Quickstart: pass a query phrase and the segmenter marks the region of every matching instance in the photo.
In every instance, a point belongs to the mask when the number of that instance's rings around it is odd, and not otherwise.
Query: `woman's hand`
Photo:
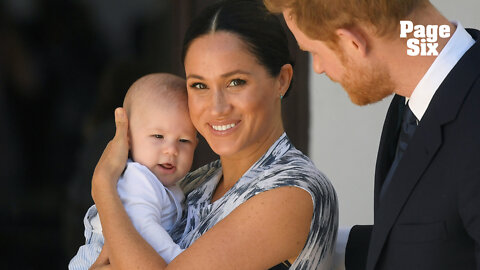
[[[129,145],[128,132],[128,121],[124,108],[116,108],[115,113],[116,132],[114,138],[109,142],[102,155],[95,169],[92,181],[92,196],[95,202],[102,224],[102,231],[108,246],[104,246],[105,251],[99,258],[91,268],[96,270],[115,269],[162,269],[167,265],[164,261],[152,247],[142,238],[133,225],[118,195],[116,185],[124,169],[128,156]]]
[[[122,108],[117,108],[115,111],[115,116],[116,132],[114,138],[109,142],[102,155],[95,169],[92,180],[92,197],[96,202],[100,192],[112,188],[116,188],[116,184],[125,167],[128,156],[129,147],[128,138],[128,121],[125,110]]]

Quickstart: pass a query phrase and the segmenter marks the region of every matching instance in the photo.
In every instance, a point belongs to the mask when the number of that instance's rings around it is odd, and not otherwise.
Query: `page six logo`
[[[405,20],[400,22],[400,38],[407,38],[407,34],[414,32],[413,33],[413,37],[407,40],[407,54],[411,56],[415,56],[419,55],[424,56],[437,56],[438,54],[437,47],[438,49],[438,37],[442,38],[446,38],[450,37],[450,27],[447,25],[415,25],[410,21]]]

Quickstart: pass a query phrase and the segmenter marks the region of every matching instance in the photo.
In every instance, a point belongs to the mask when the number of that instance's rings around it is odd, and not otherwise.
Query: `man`
[[[345,262],[347,270],[356,269],[423,269],[480,269],[480,32],[472,29],[465,30],[461,24],[448,21],[428,0],[369,0],[359,1],[337,0],[263,0],[271,12],[281,12],[301,48],[312,53],[314,72],[325,74],[341,84],[354,104],[363,105],[378,101],[391,94],[395,94],[387,114],[380,142],[375,175],[374,226],[354,226],[348,237]]]

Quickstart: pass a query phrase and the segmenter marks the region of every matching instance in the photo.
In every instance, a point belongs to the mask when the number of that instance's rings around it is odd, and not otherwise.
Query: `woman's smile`
[[[234,133],[238,128],[238,125],[242,122],[239,120],[235,121],[211,122],[207,124],[211,127],[210,131],[213,135],[218,136],[227,136]]]
[[[226,125],[211,125],[214,130],[219,131],[225,131],[230,129],[236,126],[236,124],[234,123]]]

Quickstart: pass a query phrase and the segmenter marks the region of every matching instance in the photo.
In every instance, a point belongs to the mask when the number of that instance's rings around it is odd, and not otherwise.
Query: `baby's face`
[[[158,103],[151,102],[136,103],[132,110],[129,121],[131,152],[133,160],[147,166],[165,186],[169,186],[173,185],[187,174],[191,167],[195,148],[197,144],[196,130],[192,124],[188,112],[186,102],[172,102],[166,101]]]

